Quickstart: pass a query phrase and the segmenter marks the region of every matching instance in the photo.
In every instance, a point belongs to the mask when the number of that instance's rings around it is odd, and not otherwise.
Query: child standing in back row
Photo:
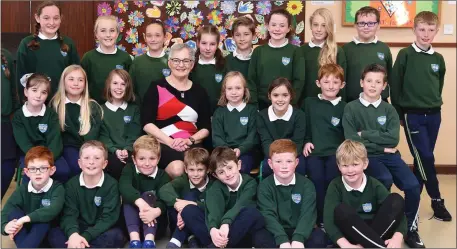
[[[253,47],[252,42],[255,32],[255,25],[252,19],[246,16],[242,16],[237,18],[232,25],[233,38],[236,44],[236,50],[230,54],[225,57],[226,61],[226,69],[227,73],[232,71],[236,71],[241,72],[245,79],[249,78],[248,77],[248,73],[250,61],[253,51]]]

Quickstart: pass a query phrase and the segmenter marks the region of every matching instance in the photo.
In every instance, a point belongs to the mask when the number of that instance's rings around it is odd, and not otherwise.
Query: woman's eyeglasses
[[[183,59],[183,60],[175,58],[170,58],[172,59],[168,59],[174,64],[172,65],[177,66],[182,62],[184,66],[188,67],[191,63],[194,60],[187,59]]]

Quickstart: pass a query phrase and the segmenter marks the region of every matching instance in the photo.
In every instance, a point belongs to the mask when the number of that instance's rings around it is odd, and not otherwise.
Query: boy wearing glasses
[[[1,229],[2,235],[9,235],[10,239],[14,239],[17,248],[39,248],[42,242],[49,230],[51,225],[63,208],[65,196],[65,190],[62,184],[57,181],[54,181],[51,177],[56,171],[52,152],[47,148],[43,146],[37,146],[30,149],[25,156],[25,167],[24,172],[30,179],[29,183],[19,186],[8,200],[2,211],[1,218]]]
[[[378,40],[376,34],[380,27],[380,14],[378,10],[370,6],[366,6],[358,10],[355,15],[355,22],[354,26],[357,31],[357,36],[353,38],[352,42],[346,43],[343,47],[346,57],[347,64],[346,77],[346,99],[347,103],[352,101],[358,99],[362,89],[360,86],[360,77],[361,73],[366,66],[372,64],[378,64],[387,69],[388,84],[390,81],[392,66],[392,57],[390,49],[386,44]],[[382,99],[387,102],[387,98],[389,97],[389,85],[382,92]]]

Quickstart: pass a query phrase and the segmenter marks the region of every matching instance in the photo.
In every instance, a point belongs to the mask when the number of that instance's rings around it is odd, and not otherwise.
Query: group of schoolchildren
[[[187,243],[189,247],[275,247],[286,248],[325,247],[331,244],[344,248],[363,247],[401,247],[403,240],[411,247],[425,247],[418,234],[418,217],[420,194],[424,184],[431,199],[435,218],[445,221],[452,220],[439,191],[433,153],[441,120],[442,91],[446,69],[443,56],[433,50],[431,43],[439,28],[438,17],[429,11],[420,12],[414,19],[415,43],[400,51],[394,65],[389,47],[376,37],[380,23],[380,13],[372,7],[362,7],[355,15],[356,38],[342,47],[336,46],[333,19],[329,10],[321,7],[310,16],[311,41],[299,48],[287,42],[291,31],[291,15],[284,10],[274,10],[268,18],[268,43],[252,49],[255,25],[249,17],[239,17],[233,24],[232,30],[237,49],[225,58],[219,49],[220,35],[215,26],[205,25],[197,36],[197,61],[189,78],[207,91],[212,112],[212,128],[209,148],[192,148],[184,154],[185,174],[173,179],[157,166],[161,156],[160,142],[151,135],[142,135],[139,106],[151,82],[169,75],[168,56],[164,51],[165,29],[161,21],[153,21],[143,34],[149,52],[134,59],[115,46],[119,31],[115,16],[102,16],[97,19],[94,30],[99,46],[85,54],[80,62],[73,40],[60,34],[61,11],[54,2],[43,2],[35,13],[36,32],[22,41],[17,52],[17,70],[12,70],[11,55],[2,48],[2,199],[15,172],[16,153],[24,171],[23,182],[10,197],[2,211],[1,232],[14,240],[18,248],[46,246],[75,248],[96,247],[124,247],[124,235],[128,233],[131,248],[155,248],[155,237],[161,237],[169,226],[172,235],[167,247],[178,248]],[[410,171],[397,150],[400,126],[404,127],[409,147],[414,157],[414,174]],[[260,173],[263,179],[259,184],[249,175],[256,163],[255,154],[263,154]],[[405,193],[405,198],[389,192],[393,183]],[[387,102],[390,93],[392,105]]]

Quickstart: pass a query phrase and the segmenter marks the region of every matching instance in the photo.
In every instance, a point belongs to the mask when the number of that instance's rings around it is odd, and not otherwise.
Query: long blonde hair
[[[51,104],[52,106],[58,114],[61,131],[65,131],[65,127],[66,107],[65,102],[66,98],[65,83],[65,79],[67,75],[74,71],[79,70],[81,71],[85,79],[85,84],[84,89],[81,95],[80,121],[79,135],[84,136],[90,131],[91,127],[91,112],[90,103],[96,104],[99,109],[103,119],[103,111],[96,101],[89,97],[87,77],[86,73],[82,67],[78,65],[71,65],[66,67],[61,75],[57,92],[56,93],[51,100]]]
[[[309,19],[310,25],[311,27],[314,17],[318,15],[324,19],[326,23],[325,27],[327,34],[327,36],[323,46],[319,54],[318,61],[320,67],[326,64],[337,64],[336,56],[337,58],[337,46],[334,35],[334,22],[333,17],[331,13],[328,9],[324,8],[319,8],[313,12]]]

